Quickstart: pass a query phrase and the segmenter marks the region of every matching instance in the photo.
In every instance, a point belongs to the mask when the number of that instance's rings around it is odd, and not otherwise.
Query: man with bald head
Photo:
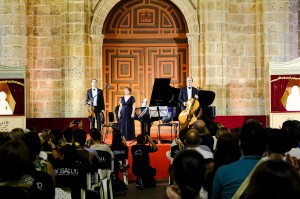
[[[201,137],[198,131],[194,129],[189,129],[185,136],[185,140],[184,141],[186,145],[186,149],[192,149],[198,151],[204,158],[205,159],[213,159],[213,153],[206,150],[204,150],[200,147],[201,143]]]
[[[214,142],[214,138],[211,136],[209,131],[204,121],[200,119],[197,120],[193,123],[192,128],[197,130],[199,133],[201,137],[202,141],[202,145],[207,145],[205,146],[209,147],[210,151],[213,151]]]
[[[206,131],[207,133],[207,129],[204,121],[200,119],[196,120],[193,124],[193,128],[197,130],[199,133],[204,134],[205,134]]]

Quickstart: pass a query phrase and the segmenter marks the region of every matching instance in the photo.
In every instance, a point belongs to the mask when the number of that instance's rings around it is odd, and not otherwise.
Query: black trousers
[[[102,125],[104,118],[102,111],[98,112],[99,111],[95,112],[95,117],[89,117],[90,125],[90,129],[93,128],[95,128],[95,122],[97,125],[97,129],[100,131],[102,131]]]

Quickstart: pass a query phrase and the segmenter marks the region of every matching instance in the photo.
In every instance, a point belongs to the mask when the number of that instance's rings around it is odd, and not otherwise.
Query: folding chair
[[[91,186],[92,191],[99,187],[99,189],[100,199],[102,195],[104,199],[109,199],[107,198],[113,199],[112,182],[112,176],[114,169],[114,163],[110,153],[106,151],[101,151],[97,150],[98,158],[97,156],[98,161],[96,166],[97,170],[96,175],[95,182],[96,183]]]

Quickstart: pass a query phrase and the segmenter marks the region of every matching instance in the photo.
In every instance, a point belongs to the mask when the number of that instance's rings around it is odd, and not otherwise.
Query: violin
[[[197,119],[196,115],[195,117],[195,112],[199,107],[200,103],[199,102],[196,98],[191,98],[187,101],[186,105],[186,109],[181,112],[178,117],[179,122],[182,124],[188,123],[188,125],[192,125]]]
[[[87,117],[91,118],[95,118],[96,116],[95,112],[94,111],[95,109],[93,105],[93,100],[95,96],[89,100],[90,104],[89,102],[89,106],[88,110],[89,116]],[[105,82],[103,90],[102,89],[102,93],[106,88],[109,88],[108,84],[106,83]]]
[[[88,110],[89,114],[89,118],[95,118],[96,116],[94,110],[95,109],[93,105],[92,104],[93,100],[91,98],[89,105],[89,109]]]

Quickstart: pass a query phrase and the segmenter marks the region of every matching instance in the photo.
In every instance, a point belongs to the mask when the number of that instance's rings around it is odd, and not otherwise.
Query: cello
[[[179,122],[182,124],[188,123],[188,125],[192,125],[197,119],[197,118],[194,113],[198,109],[200,104],[198,100],[195,98],[191,98],[187,101],[186,105],[186,109],[181,112],[178,117]]]

